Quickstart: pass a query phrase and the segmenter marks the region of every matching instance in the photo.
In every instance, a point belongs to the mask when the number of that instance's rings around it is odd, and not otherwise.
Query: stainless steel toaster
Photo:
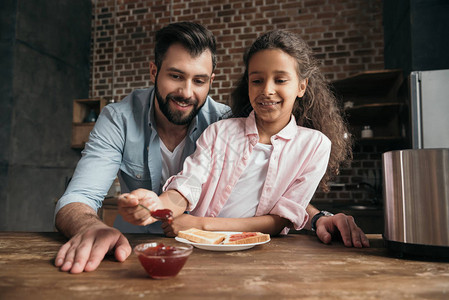
[[[449,258],[449,149],[411,149],[386,152],[382,155],[383,175],[385,228],[383,237],[387,247],[401,256],[407,255]]]

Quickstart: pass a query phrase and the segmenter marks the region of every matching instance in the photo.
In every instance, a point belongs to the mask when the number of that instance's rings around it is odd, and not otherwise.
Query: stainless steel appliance
[[[387,152],[383,154],[384,206],[385,225],[384,237],[387,247],[401,255],[407,254],[449,258],[449,89],[449,70],[435,70],[433,71],[414,71],[409,75],[410,124],[412,140],[412,149]]]
[[[436,70],[432,71],[416,71],[411,73],[410,78],[410,96],[412,140],[413,149],[436,148],[449,148],[449,70]]]
[[[411,149],[386,152],[383,156],[384,194],[385,206],[385,223],[384,238],[387,248],[401,255],[413,255],[443,258],[449,258],[449,149]]]

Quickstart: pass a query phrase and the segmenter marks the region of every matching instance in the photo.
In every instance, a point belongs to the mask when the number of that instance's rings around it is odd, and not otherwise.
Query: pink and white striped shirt
[[[176,189],[189,201],[188,208],[192,215],[206,217],[216,217],[225,204],[234,187],[246,166],[252,151],[259,139],[254,112],[246,118],[236,118],[223,120],[210,125],[203,133],[197,142],[197,150],[185,160],[182,172],[169,178],[164,186],[164,190]],[[269,214],[281,216],[291,221],[295,229],[300,230],[308,220],[308,215],[305,209],[309,203],[327,167],[331,148],[331,141],[319,131],[295,125],[297,124],[293,115],[290,122],[278,133],[270,138],[273,148],[269,161],[267,174],[255,216],[260,216]],[[282,233],[287,233],[289,228],[285,228]]]

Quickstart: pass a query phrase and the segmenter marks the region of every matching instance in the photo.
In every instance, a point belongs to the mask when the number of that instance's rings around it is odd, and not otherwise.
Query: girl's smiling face
[[[297,97],[303,97],[307,86],[307,80],[299,78],[297,70],[298,66],[295,58],[280,49],[266,49],[256,53],[250,58],[248,66],[248,80],[249,96],[250,102],[255,112],[258,122],[271,123],[281,129],[287,125],[290,120],[293,107]]]

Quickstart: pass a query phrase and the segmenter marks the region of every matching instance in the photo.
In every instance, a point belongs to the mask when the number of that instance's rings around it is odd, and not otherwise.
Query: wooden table
[[[177,277],[165,280],[150,280],[133,253],[124,263],[115,262],[112,258],[107,258],[96,271],[74,275],[62,272],[53,266],[53,261],[59,247],[67,240],[58,233],[34,233],[0,232],[0,299],[195,299],[238,299],[242,298],[293,299],[449,299],[449,263],[442,261],[426,261],[399,259],[389,256],[385,248],[380,235],[369,235],[371,248],[360,249],[346,248],[341,244],[325,245],[317,241],[315,236],[294,233],[284,237],[274,237],[270,243],[247,250],[235,252],[217,252],[195,249],[183,269]],[[165,241],[165,237],[146,235],[127,235],[132,246],[150,240]]]

